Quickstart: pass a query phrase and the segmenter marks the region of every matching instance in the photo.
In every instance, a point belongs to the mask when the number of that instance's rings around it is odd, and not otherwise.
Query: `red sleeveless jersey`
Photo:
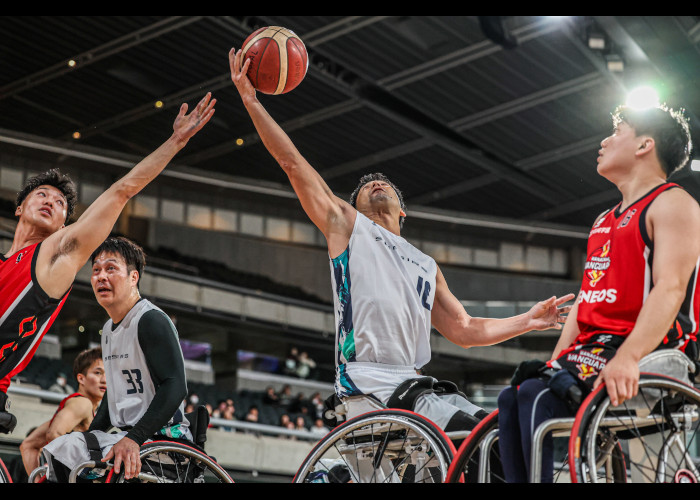
[[[669,189],[681,187],[676,184],[666,183],[655,188],[622,212],[620,204],[601,215],[589,233],[586,261],[582,286],[578,299],[578,313],[577,317],[580,333],[574,344],[587,344],[594,335],[604,333],[626,337],[634,327],[640,310],[653,286],[652,270],[654,255],[654,246],[648,235],[645,221],[648,208],[658,195]],[[685,349],[689,341],[697,341],[700,304],[698,262],[687,286],[687,293],[677,317],[660,347]]]
[[[75,397],[87,397],[77,392],[74,393],[69,395],[63,399],[60,403],[49,423],[50,426],[51,424],[59,412],[64,408],[67,401]]]
[[[35,272],[36,261],[41,242],[27,247],[6,258],[0,254],[0,391],[7,392],[11,378],[23,370],[30,361],[44,336],[54,322],[71,289],[59,300],[50,298],[37,282]]]

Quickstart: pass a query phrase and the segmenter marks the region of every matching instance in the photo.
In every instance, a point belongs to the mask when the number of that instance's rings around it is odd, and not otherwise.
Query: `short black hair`
[[[350,204],[356,209],[356,205],[357,197],[361,188],[366,184],[373,181],[381,181],[390,185],[396,194],[402,210],[406,213],[406,208],[401,191],[383,174],[378,172],[376,173],[367,174],[361,177],[357,186],[350,196]],[[404,216],[400,216],[399,221],[400,228],[402,229],[405,218]]]
[[[684,114],[686,110],[682,109],[677,111],[669,108],[665,105],[659,105],[651,108],[637,109],[622,105],[617,107],[613,113],[613,123],[616,128],[622,121],[634,129],[636,136],[649,135],[654,139],[658,158],[667,178],[672,174],[682,168],[688,161],[692,153],[692,144],[688,119]]]
[[[75,359],[73,365],[73,376],[77,381],[77,375],[81,374],[85,375],[90,366],[97,360],[102,359],[102,352],[101,347],[95,347],[97,348],[87,349],[79,353]]]
[[[17,193],[16,202],[16,207],[19,207],[27,196],[38,187],[44,185],[50,185],[60,190],[66,199],[67,205],[67,210],[66,221],[68,221],[73,213],[77,202],[77,193],[76,186],[67,174],[63,174],[56,168],[54,168],[30,178],[26,181],[22,190]]]
[[[103,252],[111,253],[121,255],[125,261],[129,272],[136,270],[139,275],[139,280],[137,283],[137,287],[139,286],[141,277],[146,264],[146,256],[143,248],[131,240],[121,236],[111,236],[104,241],[93,253],[91,257],[91,263],[94,264],[95,259]]]

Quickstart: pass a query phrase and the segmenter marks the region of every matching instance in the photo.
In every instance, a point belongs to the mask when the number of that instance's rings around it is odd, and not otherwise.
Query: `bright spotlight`
[[[654,107],[659,105],[659,96],[655,89],[647,86],[639,87],[631,91],[628,95],[626,103],[630,108],[642,109]]]

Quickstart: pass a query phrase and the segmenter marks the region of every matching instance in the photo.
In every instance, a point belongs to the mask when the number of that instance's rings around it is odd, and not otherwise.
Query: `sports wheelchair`
[[[588,395],[579,408],[574,418],[552,419],[540,425],[533,435],[530,482],[539,482],[542,468],[541,451],[545,436],[550,433],[555,437],[563,437],[567,442],[563,459],[556,461],[555,481],[564,482],[618,483],[635,482],[645,483],[660,482],[700,482],[699,452],[700,428],[700,392],[691,384],[691,377],[695,372],[695,365],[685,354],[675,350],[660,350],[647,355],[640,363],[640,378],[638,395],[616,407],[611,406],[604,383]],[[460,482],[468,472],[476,473],[479,482],[504,482],[502,475],[498,474],[494,462],[498,460],[498,411],[496,410],[481,422],[461,445],[448,471],[446,482]]]
[[[106,472],[104,482],[111,483],[131,482],[152,483],[234,483],[226,471],[213,458],[206,454],[203,448],[206,438],[209,416],[205,406],[200,406],[194,412],[186,414],[195,442],[179,439],[157,437],[143,445],[140,450],[141,470],[137,478],[125,480],[123,468],[119,474],[114,473],[112,462],[103,463],[96,457],[79,465],[70,472],[69,483],[78,482],[78,478],[84,470],[104,468]],[[29,482],[39,482],[46,471],[45,465],[33,471],[29,478]]]
[[[457,451],[452,439],[464,439],[469,431],[446,433],[430,420],[412,411],[385,406],[367,397],[351,397],[343,403],[336,400],[326,412],[326,421],[341,420],[348,414],[357,414],[336,426],[316,444],[299,468],[293,480],[296,483],[445,483],[449,466]]]

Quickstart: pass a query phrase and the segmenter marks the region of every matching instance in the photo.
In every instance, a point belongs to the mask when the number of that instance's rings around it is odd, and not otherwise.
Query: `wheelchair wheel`
[[[141,446],[140,457],[142,464],[141,472],[138,477],[127,481],[124,477],[123,471],[118,474],[113,473],[113,468],[105,481],[109,483],[132,482],[179,483],[233,483],[227,472],[210,457],[198,449],[184,444],[166,441],[154,441]]]
[[[505,479],[502,474],[498,447],[497,443],[498,435],[498,410],[495,410],[482,420],[462,443],[449,467],[446,482],[451,483],[467,482],[472,483],[504,483]]]
[[[398,410],[381,410],[364,414],[344,422],[320,440],[301,465],[293,481],[297,483],[326,483],[343,482],[366,483],[444,483],[447,471],[455,452],[454,446],[441,429],[427,419],[410,411]]]
[[[2,459],[0,459],[0,484],[5,483],[12,483],[12,480],[10,475]]]
[[[28,483],[41,483],[46,481],[46,475],[48,467],[47,465],[41,465],[35,469],[29,474],[28,479]]]
[[[616,407],[612,406],[603,385],[599,386],[583,403],[577,414],[569,446],[572,482],[700,482],[700,471],[696,465],[698,443],[700,396],[700,391],[678,380],[660,375],[643,373],[640,378],[638,395]]]

